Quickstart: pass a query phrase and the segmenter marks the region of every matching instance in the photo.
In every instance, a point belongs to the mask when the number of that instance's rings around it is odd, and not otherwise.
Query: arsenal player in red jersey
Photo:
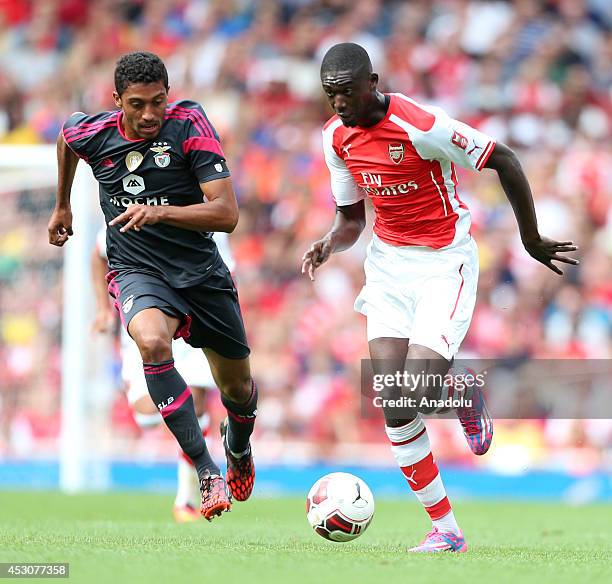
[[[440,379],[448,373],[451,362],[468,330],[475,303],[478,274],[477,246],[470,234],[470,212],[457,194],[456,165],[479,172],[488,167],[495,170],[515,214],[523,244],[529,254],[557,274],[563,274],[553,261],[575,265],[579,262],[564,254],[578,249],[571,241],[557,242],[540,235],[528,181],[515,154],[505,145],[433,107],[422,105],[399,93],[383,94],[377,90],[378,79],[365,49],[351,42],[332,46],[321,63],[321,83],[335,114],[323,128],[324,155],[331,175],[331,186],[336,205],[336,216],[331,230],[304,254],[302,271],[314,279],[314,272],[333,254],[354,245],[365,226],[365,197],[370,198],[375,210],[374,232],[365,263],[366,282],[355,303],[355,309],[367,317],[367,332],[374,375],[380,379],[389,374],[397,381],[396,372],[412,374],[410,388],[396,381],[382,388],[381,400],[390,447],[407,481],[432,520],[433,527],[421,544],[409,550],[418,552],[467,551],[467,544],[453,513],[431,451],[427,432],[421,414],[440,412],[438,404],[453,390],[443,383],[425,383],[426,379]],[[472,452],[484,455],[492,442],[493,426],[480,388],[475,384],[464,393],[465,402],[456,411]],[[413,400],[410,408],[396,408],[397,398],[409,395]]]

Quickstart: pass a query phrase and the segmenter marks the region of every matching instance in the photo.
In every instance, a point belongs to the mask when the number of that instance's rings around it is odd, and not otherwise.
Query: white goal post
[[[84,341],[91,329],[92,295],[90,279],[89,259],[96,230],[96,225],[100,223],[99,210],[96,217],[97,184],[88,166],[82,162],[77,168],[71,199],[75,234],[58,254],[63,254],[63,287],[61,381],[61,430],[58,455],[59,461],[59,487],[66,492],[78,492],[91,489],[90,462],[87,446],[91,439],[88,435],[89,420],[86,410],[87,391],[92,385],[88,372],[88,364],[92,362],[91,344]],[[55,188],[57,180],[56,157],[55,145],[0,145],[0,196],[23,189]]]

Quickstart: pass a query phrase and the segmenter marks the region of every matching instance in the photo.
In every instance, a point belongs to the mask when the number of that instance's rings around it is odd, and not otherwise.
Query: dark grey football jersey
[[[63,136],[69,147],[90,165],[99,184],[100,203],[107,224],[132,204],[185,206],[204,202],[199,183],[230,176],[218,136],[198,103],[185,100],[169,104],[160,133],[154,140],[131,140],[126,137],[121,124],[122,111],[103,112],[92,116],[79,112],[72,115],[63,126]],[[161,277],[176,288],[192,286],[206,279],[208,273],[222,261],[210,233],[187,230],[162,223],[143,226],[140,231],[119,232],[121,225],[107,227],[107,253],[111,270],[146,272]]]

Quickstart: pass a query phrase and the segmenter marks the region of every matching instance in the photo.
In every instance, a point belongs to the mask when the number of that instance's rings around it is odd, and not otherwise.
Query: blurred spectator
[[[331,261],[314,286],[299,274],[300,257],[312,240],[325,232],[333,217],[327,171],[321,157],[320,129],[330,114],[319,87],[318,70],[322,54],[338,41],[358,41],[368,49],[385,90],[404,92],[419,100],[443,106],[453,115],[509,143],[517,150],[531,180],[543,234],[578,242],[582,263],[560,279],[530,259],[522,249],[510,207],[492,174],[460,174],[461,195],[471,208],[482,260],[479,299],[463,353],[478,357],[523,359],[540,357],[609,359],[612,355],[612,315],[611,108],[612,12],[604,0],[429,1],[397,2],[337,0],[176,0],[160,2],[141,0],[0,0],[0,142],[53,142],[64,119],[76,109],[92,112],[112,107],[112,73],[117,55],[132,50],[150,50],[164,57],[170,72],[171,98],[191,97],[202,102],[224,141],[241,204],[241,220],[231,242],[238,262],[237,278],[253,351],[253,367],[263,389],[259,435],[265,440],[313,440],[317,457],[349,442],[385,442],[381,432],[359,419],[359,360],[368,356],[363,323],[351,306],[363,280],[364,241]],[[48,399],[59,392],[60,257],[46,243],[46,224],[52,192],[23,191],[3,194],[0,250],[0,453],[37,437],[57,437],[58,400]],[[541,460],[543,449],[592,441],[592,448],[609,447],[612,433],[598,425],[578,424],[570,428],[530,423],[513,425],[498,434],[501,449],[512,439],[520,450],[532,443],[534,459]],[[448,439],[442,457],[455,459],[459,452]]]

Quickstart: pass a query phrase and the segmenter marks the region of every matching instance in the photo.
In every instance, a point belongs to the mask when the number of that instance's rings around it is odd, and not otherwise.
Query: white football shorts
[[[202,387],[210,389],[217,387],[205,355],[201,349],[194,348],[185,343],[181,338],[173,341],[172,350],[176,368],[190,387]],[[144,375],[142,359],[136,344],[123,327],[121,336],[122,377],[127,386],[127,396],[129,404],[133,404],[142,397],[149,395]]]
[[[449,360],[455,355],[468,331],[475,304],[479,269],[477,245],[471,236],[461,243],[450,248],[438,250],[420,246],[394,246],[387,244],[374,235],[368,249],[365,267],[366,282],[355,302],[355,310],[367,316],[367,340],[388,337],[409,339],[410,343],[426,346]]]

